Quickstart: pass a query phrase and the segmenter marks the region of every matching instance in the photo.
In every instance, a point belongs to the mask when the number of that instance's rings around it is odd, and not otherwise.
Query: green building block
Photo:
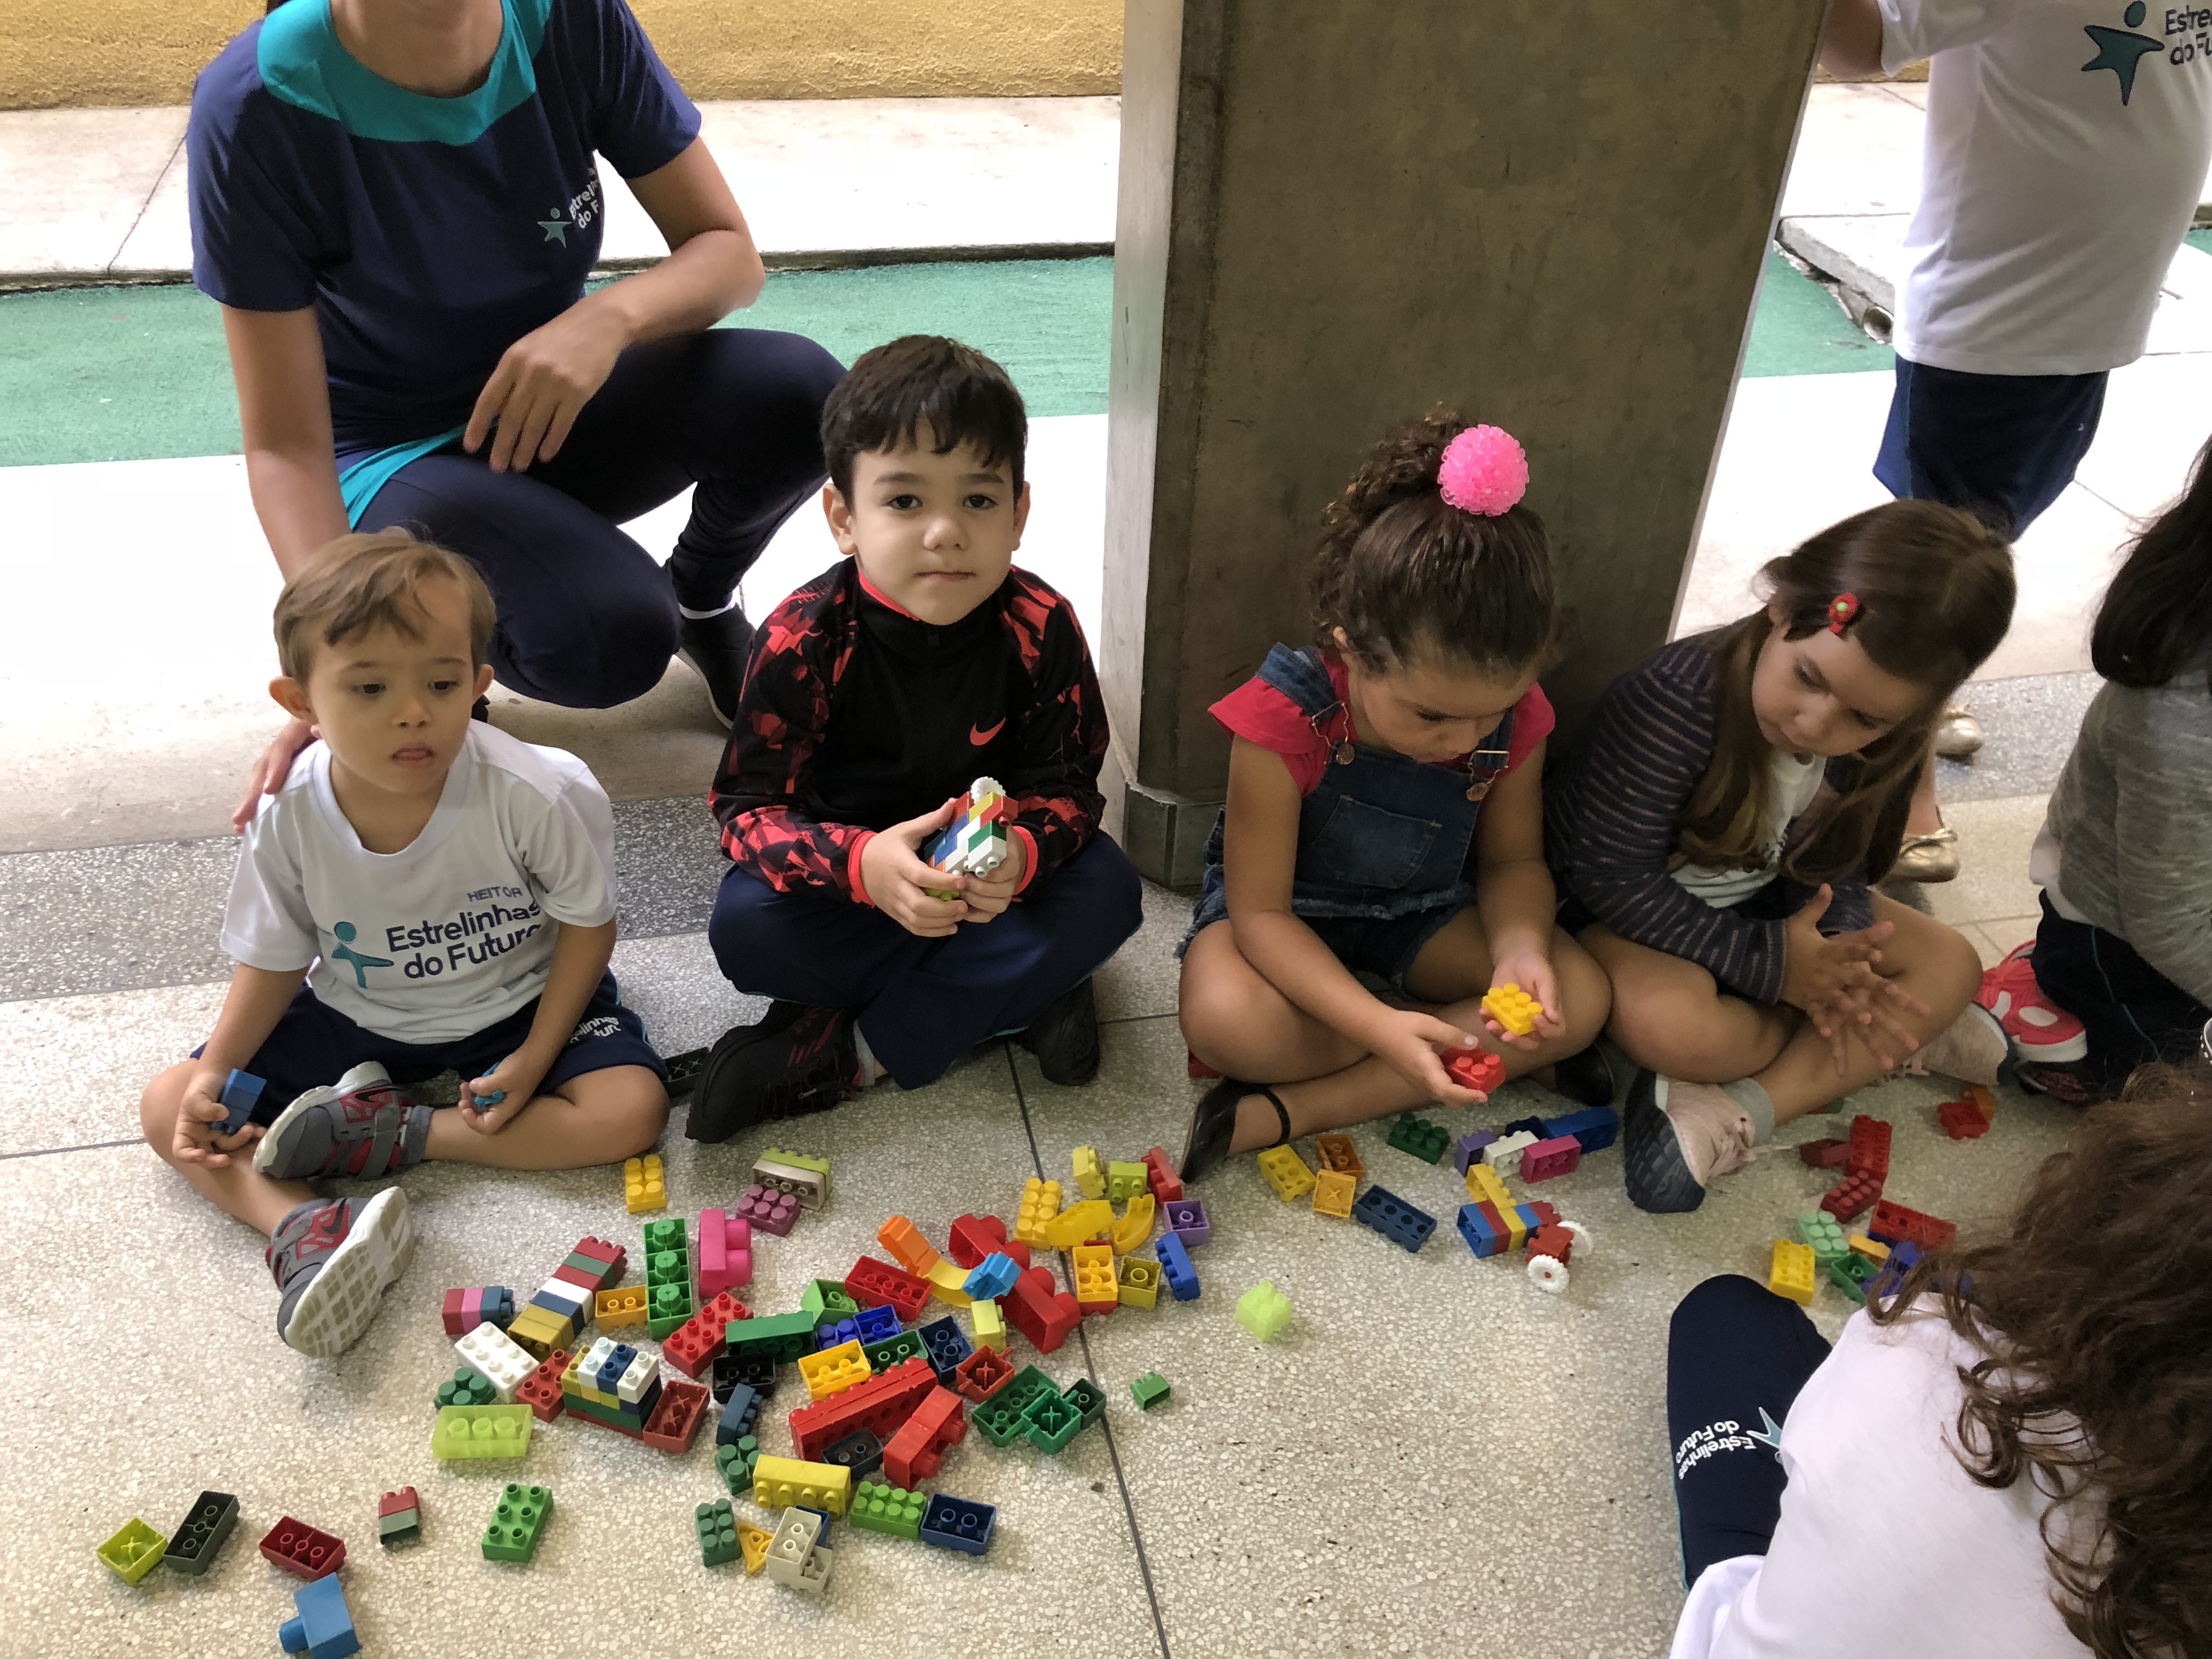
[[[95,1550],[100,1559],[125,1583],[136,1585],[165,1556],[167,1539],[135,1516]]]
[[[527,1405],[511,1404],[481,1407],[447,1407],[439,1410],[431,1444],[434,1456],[442,1460],[521,1457],[527,1454],[535,1419]]]
[[[663,1340],[690,1319],[695,1307],[689,1281],[648,1285],[647,1332],[653,1340]]]
[[[1059,1395],[1059,1389],[1050,1377],[1032,1364],[1014,1376],[987,1401],[975,1407],[970,1421],[994,1445],[1004,1447],[1027,1434],[1024,1413],[1030,1403],[1042,1395]]]
[[[510,1483],[504,1489],[482,1541],[482,1554],[487,1559],[526,1563],[531,1560],[554,1504],[550,1487]]]
[[[1439,1163],[1451,1140],[1449,1132],[1443,1127],[1408,1115],[1401,1115],[1395,1121],[1388,1137],[1388,1145],[1431,1164]]]
[[[757,1437],[747,1434],[734,1443],[718,1445],[715,1453],[716,1469],[734,1497],[750,1497],[755,1486],[754,1471],[761,1454]]]
[[[793,1363],[812,1350],[816,1316],[803,1311],[729,1322],[726,1328],[728,1354],[738,1358],[769,1358],[779,1363]]]
[[[1079,1407],[1057,1393],[1040,1394],[1031,1401],[1023,1413],[1024,1430],[1030,1442],[1048,1455],[1057,1455],[1085,1425]]]
[[[1104,1391],[1087,1377],[1078,1377],[1063,1392],[1063,1398],[1078,1408],[1086,1426],[1096,1421],[1103,1410],[1106,1401]]]
[[[694,1515],[703,1566],[711,1568],[738,1559],[740,1553],[736,1520],[729,1498],[699,1504]]]
[[[1236,1318],[1257,1340],[1267,1341],[1289,1326],[1292,1318],[1292,1306],[1270,1281],[1262,1280],[1239,1297],[1235,1307]]]
[[[910,1358],[927,1357],[927,1344],[917,1331],[907,1331],[881,1340],[862,1345],[862,1352],[873,1372],[880,1375]]]
[[[687,1234],[684,1222],[679,1218],[668,1218],[646,1223],[643,1229],[644,1253],[648,1258],[665,1249],[684,1250],[687,1247]]]
[[[875,1479],[863,1480],[852,1498],[846,1520],[854,1528],[908,1540],[916,1540],[927,1501],[925,1494],[892,1486]]]
[[[841,1282],[830,1279],[817,1279],[810,1284],[802,1297],[802,1310],[814,1316],[816,1326],[832,1324],[857,1314],[860,1305],[844,1289]]]
[[[1812,1249],[1816,1263],[1824,1269],[1850,1254],[1844,1231],[1833,1217],[1822,1211],[1814,1210],[1802,1214],[1796,1218],[1796,1230],[1798,1239]]]
[[[1167,1381],[1157,1372],[1149,1372],[1137,1378],[1131,1384],[1132,1395],[1139,1408],[1146,1411],[1170,1397],[1170,1387]]]
[[[1108,1198],[1110,1202],[1123,1203],[1134,1197],[1150,1191],[1149,1171],[1143,1163],[1110,1162],[1108,1166]]]
[[[1855,1253],[1847,1250],[1844,1256],[1826,1265],[1828,1279],[1854,1304],[1863,1305],[1865,1299],[1865,1285],[1881,1271],[1877,1266]]]
[[[433,1403],[440,1409],[451,1406],[477,1407],[498,1403],[497,1390],[489,1379],[470,1367],[463,1366],[456,1369],[452,1379],[440,1385]]]

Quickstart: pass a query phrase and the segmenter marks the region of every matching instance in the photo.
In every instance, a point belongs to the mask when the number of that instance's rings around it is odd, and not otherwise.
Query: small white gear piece
[[[1572,1237],[1572,1251],[1578,1254],[1587,1253],[1592,1247],[1590,1232],[1582,1223],[1570,1219],[1562,1218],[1559,1224],[1569,1231]]]
[[[1567,1265],[1555,1257],[1548,1255],[1533,1255],[1528,1259],[1527,1271],[1531,1281],[1539,1288],[1554,1295],[1564,1291],[1568,1285],[1570,1275]]]

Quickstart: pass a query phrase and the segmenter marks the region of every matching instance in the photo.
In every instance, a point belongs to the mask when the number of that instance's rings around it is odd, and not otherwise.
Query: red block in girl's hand
[[[1445,1063],[1445,1071],[1453,1082],[1466,1089],[1487,1095],[1501,1086],[1504,1080],[1504,1065],[1499,1056],[1486,1050],[1473,1050],[1455,1053]]]

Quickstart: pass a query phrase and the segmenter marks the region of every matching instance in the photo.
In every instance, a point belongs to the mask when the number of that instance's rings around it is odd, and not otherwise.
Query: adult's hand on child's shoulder
[[[258,812],[262,798],[281,789],[296,757],[318,736],[313,726],[294,718],[288,720],[257,760],[249,780],[248,788],[231,819],[234,832],[241,835]]]
[[[963,896],[973,884],[973,878],[934,869],[921,858],[918,849],[925,840],[950,823],[957,808],[957,797],[933,811],[892,826],[870,837],[861,852],[861,884],[870,902],[902,927],[919,937],[948,937],[970,913]],[[949,901],[932,896],[932,890],[961,896]]]
[[[252,1146],[265,1132],[262,1126],[249,1123],[236,1134],[222,1134],[217,1127],[228,1118],[228,1109],[218,1098],[229,1069],[203,1065],[196,1068],[184,1091],[176,1115],[173,1151],[175,1162],[204,1164],[215,1169],[228,1166],[231,1154]]]

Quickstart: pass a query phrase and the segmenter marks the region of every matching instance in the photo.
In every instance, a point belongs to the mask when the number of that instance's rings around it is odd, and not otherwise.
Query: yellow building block
[[[1490,1165],[1477,1160],[1469,1163],[1465,1182],[1466,1189],[1470,1199],[1477,1202],[1488,1201],[1503,1208],[1512,1202],[1504,1182]]]
[[[867,1380],[872,1372],[858,1340],[851,1340],[799,1358],[797,1364],[812,1401],[820,1401]]]
[[[1003,1353],[1007,1348],[1007,1334],[1003,1315],[997,1302],[992,1299],[981,1299],[973,1302],[969,1309],[972,1340],[976,1348],[987,1347]]]
[[[893,1215],[880,1226],[878,1239],[907,1272],[921,1277],[928,1277],[933,1265],[942,1258],[908,1218],[902,1215]]]
[[[1313,1190],[1315,1183],[1313,1172],[1291,1145],[1280,1145],[1258,1153],[1259,1167],[1279,1198],[1291,1203]]]
[[[753,1501],[763,1508],[775,1509],[799,1506],[823,1510],[833,1516],[843,1516],[848,1506],[852,1483],[851,1471],[845,1468],[763,1455],[756,1463]]]
[[[1773,1242],[1768,1290],[1805,1306],[1814,1301],[1816,1286],[1814,1255],[1809,1247],[1791,1240],[1778,1239]]]
[[[1971,1101],[1985,1122],[1993,1122],[1996,1109],[1996,1103],[1992,1091],[1986,1086],[1971,1083],[1966,1085],[1965,1097]]]
[[[1160,1268],[1157,1262],[1140,1258],[1125,1257],[1119,1262],[1117,1269],[1117,1293],[1121,1306],[1155,1309],[1160,1282]]]
[[[571,1346],[576,1329],[574,1323],[544,1308],[529,1305],[521,1311],[507,1328],[507,1336],[535,1358],[544,1360],[554,1350]]]
[[[1520,1215],[1518,1206],[1509,1202],[1497,1206],[1501,1218],[1509,1231],[1505,1249],[1507,1253],[1518,1252],[1526,1243],[1528,1231],[1525,1219]]]
[[[1531,1035],[1542,1006],[1516,984],[1507,983],[1492,988],[1482,999],[1481,1010],[1493,1017],[1507,1032],[1514,1036]]]
[[[933,1297],[955,1308],[968,1308],[974,1299],[964,1289],[964,1282],[969,1272],[947,1258],[940,1256],[935,1260],[924,1275],[931,1281]]]
[[[594,1295],[593,1308],[594,1323],[601,1329],[615,1329],[645,1326],[647,1321],[648,1296],[644,1286],[615,1287],[599,1291]]]
[[[1060,1213],[1062,1189],[1060,1183],[1033,1177],[1026,1182],[1017,1216],[1014,1236],[1018,1241],[1033,1248],[1047,1247],[1049,1243],[1045,1229]]]
[[[1085,1146],[1075,1147],[1073,1153],[1073,1172],[1076,1184],[1087,1199],[1103,1199],[1108,1186],[1103,1166],[1095,1148]]]
[[[1358,1183],[1353,1176],[1334,1170],[1322,1170],[1315,1172],[1312,1208],[1318,1214],[1340,1218],[1350,1218]]]
[[[1075,1297],[1079,1304],[1117,1304],[1119,1297],[1114,1253],[1110,1246],[1083,1244],[1074,1247],[1071,1254]]]
[[[1103,1200],[1085,1200],[1062,1212],[1042,1228],[1046,1243],[1065,1251],[1094,1239],[1110,1237],[1115,1220],[1111,1205]]]
[[[650,1212],[667,1207],[663,1161],[659,1155],[649,1154],[625,1159],[623,1170],[626,1203],[629,1212],[635,1214]]]
[[[1865,1235],[1855,1233],[1849,1236],[1847,1242],[1849,1249],[1873,1263],[1879,1265],[1886,1261],[1890,1255],[1889,1247]]]
[[[746,1571],[749,1576],[757,1574],[764,1565],[774,1534],[746,1522],[739,1521],[737,1527],[738,1535]]]
[[[1157,1201],[1148,1192],[1132,1198],[1122,1218],[1115,1224],[1110,1237],[1112,1251],[1117,1255],[1126,1255],[1144,1245],[1150,1239],[1157,1210]]]

